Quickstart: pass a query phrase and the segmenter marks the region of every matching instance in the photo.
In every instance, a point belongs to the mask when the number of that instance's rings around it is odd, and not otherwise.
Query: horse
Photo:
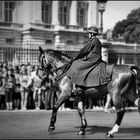
[[[126,112],[125,107],[125,103],[126,99],[130,101],[135,104],[138,108],[139,113],[140,111],[140,104],[138,82],[136,81],[140,80],[140,70],[138,67],[134,66],[124,65],[120,65],[114,64],[113,69],[112,67],[111,81],[104,85],[99,86],[95,87],[87,88],[86,87],[84,97],[88,96],[89,94],[91,97],[95,97],[99,96],[102,97],[105,95],[110,94],[114,105],[115,106],[116,118],[115,122],[111,130],[107,132],[106,137],[109,138],[114,137],[114,134],[118,132],[125,113]],[[73,96],[73,91],[72,93],[74,83],[64,74],[58,74],[57,76],[59,77],[57,81],[56,81],[58,86],[60,90],[60,94],[56,103],[53,108],[49,126],[48,131],[51,132],[55,130],[55,125],[57,116],[57,112],[59,108],[66,100],[72,96]],[[85,117],[84,99],[86,98],[82,98],[82,102],[77,100],[77,108],[81,121],[81,125],[80,130],[76,133],[79,135],[85,135],[86,131],[85,130],[87,126],[86,115]],[[53,61],[49,61],[51,56],[40,47],[39,48],[39,53],[40,51],[39,60],[39,64],[42,69],[43,70],[47,69],[48,65],[50,65]],[[65,65],[62,66],[53,70],[57,73],[58,70],[63,72],[65,69]],[[75,96],[75,100],[77,98],[76,94]]]

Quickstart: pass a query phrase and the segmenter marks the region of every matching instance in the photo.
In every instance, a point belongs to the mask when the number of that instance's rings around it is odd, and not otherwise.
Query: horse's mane
[[[65,64],[67,64],[69,62],[70,58],[69,58],[65,55],[62,54],[62,55],[61,59],[59,59],[55,56],[51,54],[50,54],[47,52],[45,52],[45,59],[47,59],[47,60],[51,65],[52,66],[54,71],[57,75],[57,79],[59,79],[59,76],[60,78],[63,74],[64,72],[65,74]]]

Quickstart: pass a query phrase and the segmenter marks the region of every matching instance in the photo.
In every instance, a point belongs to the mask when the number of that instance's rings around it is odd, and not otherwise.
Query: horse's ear
[[[39,46],[39,50],[42,55],[44,53],[43,49]]]

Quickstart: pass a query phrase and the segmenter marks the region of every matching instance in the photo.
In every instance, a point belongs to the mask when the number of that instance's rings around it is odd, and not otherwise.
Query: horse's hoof
[[[48,132],[51,132],[55,130],[55,126],[50,126],[48,130]]]
[[[109,138],[113,138],[115,136],[113,134],[109,133],[107,133],[106,137]]]
[[[81,131],[81,130],[76,133],[79,135],[85,135],[85,131]]]

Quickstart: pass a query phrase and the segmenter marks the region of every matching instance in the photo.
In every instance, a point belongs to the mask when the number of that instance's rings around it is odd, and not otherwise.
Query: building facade
[[[42,44],[53,43],[54,45],[75,44],[83,44],[87,38],[86,35],[87,28],[93,25],[96,25],[96,18],[97,13],[96,8],[97,2],[95,1],[49,1],[41,0],[39,1],[0,1],[0,41],[2,41],[8,43],[12,43],[14,44],[18,42],[22,42],[23,44],[27,42],[30,43],[37,43]]]
[[[100,24],[99,3],[96,1],[87,1],[83,0],[79,1],[56,1],[51,0],[47,1],[48,0],[32,1],[23,1],[7,0],[5,1],[0,1],[0,61],[5,61],[7,62],[13,59],[17,58],[23,63],[33,62],[34,65],[38,63],[37,57],[38,59],[38,49],[37,51],[39,45],[46,49],[56,50],[57,55],[62,52],[72,57],[80,48],[82,48],[88,37],[86,33],[88,27],[95,25],[99,28]],[[105,61],[110,63],[125,64],[134,64],[140,66],[140,56],[139,45],[132,44],[132,45],[117,43],[110,40],[107,43],[102,40],[103,45],[102,56]]]

